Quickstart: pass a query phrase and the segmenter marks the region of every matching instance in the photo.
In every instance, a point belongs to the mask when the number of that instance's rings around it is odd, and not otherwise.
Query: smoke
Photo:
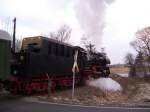
[[[107,6],[113,2],[115,0],[76,0],[75,5],[75,9],[77,18],[79,23],[85,34],[88,38],[88,40],[89,40],[97,46],[99,46],[101,43],[101,37],[103,32],[103,28],[104,29],[106,25],[104,19],[105,21],[105,15]]]
[[[120,84],[114,80],[110,78],[101,78],[91,81],[88,82],[88,85],[91,86],[98,88],[104,92],[108,91],[113,92],[118,91],[122,91],[122,88]]]

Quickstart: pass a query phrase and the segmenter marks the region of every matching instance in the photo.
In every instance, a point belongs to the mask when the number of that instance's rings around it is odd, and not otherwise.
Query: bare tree
[[[129,76],[133,76],[131,77],[136,76],[135,67],[134,61],[135,61],[133,54],[129,53],[127,53],[125,57],[125,64],[130,68],[129,75]]]
[[[92,52],[96,52],[96,50],[95,45],[90,42],[90,40],[89,42],[87,38],[84,34],[82,38],[81,37],[81,42],[87,51]]]
[[[143,29],[136,32],[136,37],[135,41],[131,42],[131,44],[135,49],[137,52],[140,52],[146,56],[148,56],[149,58],[150,54],[150,27],[147,27]]]
[[[57,36],[56,32],[50,32],[49,34],[50,38],[57,40],[59,40]]]
[[[50,37],[61,42],[68,42],[71,36],[71,33],[72,29],[67,25],[62,25],[57,32],[50,33]]]
[[[129,53],[127,53],[125,57],[125,64],[128,66],[133,66],[134,64],[134,58],[133,54]]]
[[[22,38],[20,36],[19,40],[18,37],[15,42],[15,51],[18,52],[20,51],[22,42]],[[12,42],[11,45],[12,47]]]
[[[16,39],[15,45],[16,43],[15,47],[15,51],[18,52],[20,51],[22,42],[22,39]]]
[[[144,57],[142,53],[138,53],[135,59],[136,75],[142,77],[146,77],[147,75],[147,69],[146,71],[147,67],[145,66],[145,62]]]
[[[148,71],[150,72],[150,27],[145,27],[147,28],[144,28],[140,30],[137,31],[135,35],[136,37],[134,41],[130,43],[133,48],[139,53],[137,54],[142,54],[143,58],[143,62],[145,66],[146,64],[146,68],[149,69]]]

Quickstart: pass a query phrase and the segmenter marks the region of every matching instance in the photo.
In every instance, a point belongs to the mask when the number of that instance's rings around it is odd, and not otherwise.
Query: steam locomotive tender
[[[52,80],[51,81],[51,90],[55,90],[57,88],[71,87],[72,85],[72,67],[74,63],[74,54],[77,49],[78,51],[78,61],[79,71],[80,72],[76,73],[75,79],[75,83],[77,84],[81,84],[82,82],[90,77],[97,78],[102,76],[103,77],[108,77],[110,72],[109,73],[109,68],[107,65],[111,62],[107,59],[105,55],[101,53],[90,53],[91,58],[87,59],[87,53],[84,49],[77,46],[74,46],[61,42],[48,38],[40,36],[36,36],[38,37],[32,37],[24,38],[22,42],[22,46],[20,52],[16,53],[13,53],[11,63],[11,76],[9,79],[9,83],[7,83],[7,89],[12,92],[14,93],[21,92],[25,93],[30,94],[34,92],[40,92],[47,91],[48,85],[48,79]]]

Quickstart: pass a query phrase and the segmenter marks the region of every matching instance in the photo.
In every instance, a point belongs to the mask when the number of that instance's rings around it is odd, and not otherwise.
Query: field
[[[111,74],[128,74],[129,72],[129,67],[111,67],[110,70]]]

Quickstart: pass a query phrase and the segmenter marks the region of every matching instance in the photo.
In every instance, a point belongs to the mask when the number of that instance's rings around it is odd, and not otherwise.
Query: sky
[[[103,46],[105,49],[105,51],[110,59],[112,64],[124,63],[124,57],[128,52],[135,53],[129,43],[135,39],[134,35],[136,31],[140,29],[145,27],[150,26],[150,0],[0,0],[0,28],[12,33],[12,20],[15,16],[17,19],[17,38],[28,37],[28,36],[47,35],[51,32],[57,31],[60,26],[64,24],[68,25],[72,28],[72,32],[71,37],[69,42],[74,45],[81,45],[81,37],[85,34],[87,34],[88,40],[94,42],[99,51]]]

